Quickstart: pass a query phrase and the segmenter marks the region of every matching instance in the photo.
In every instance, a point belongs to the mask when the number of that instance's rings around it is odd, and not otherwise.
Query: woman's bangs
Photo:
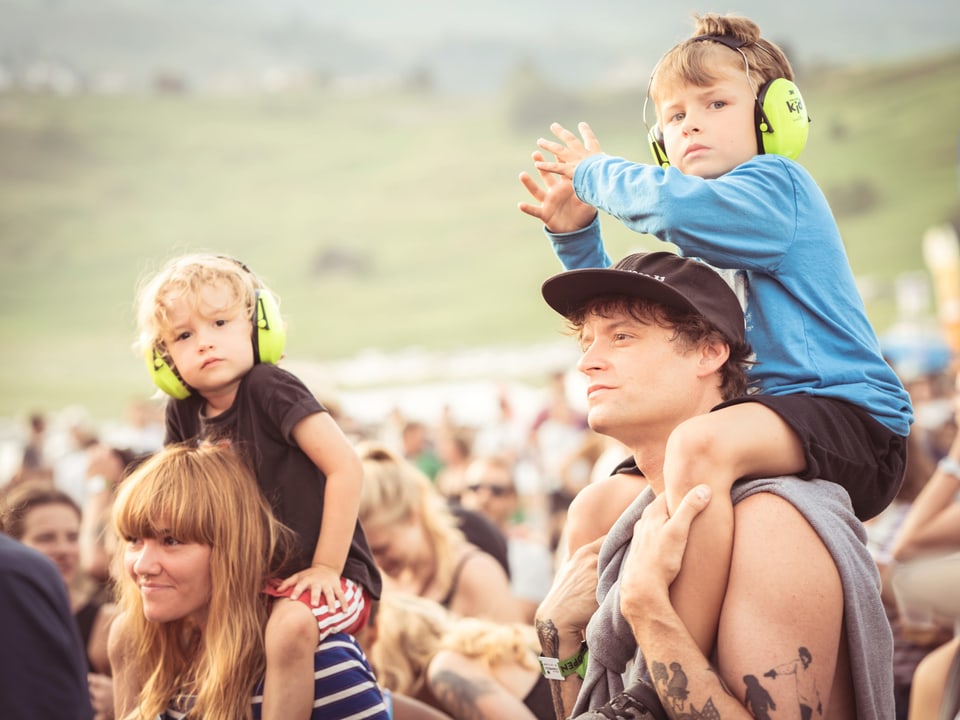
[[[206,494],[198,491],[198,483],[189,481],[181,472],[164,472],[164,468],[157,468],[155,472],[131,478],[128,482],[133,481],[116,510],[116,526],[121,537],[154,538],[170,536],[182,542],[213,545],[213,541]]]

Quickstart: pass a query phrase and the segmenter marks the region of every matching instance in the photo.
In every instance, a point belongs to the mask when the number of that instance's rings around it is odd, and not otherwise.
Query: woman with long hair
[[[410,462],[379,443],[364,441],[356,447],[364,467],[364,482],[361,492],[359,516],[375,559],[389,586],[397,590],[431,599],[459,616],[484,618],[504,622],[523,621],[523,610],[512,593],[506,572],[493,557],[467,541],[445,499],[436,489],[426,475]]]
[[[171,446],[147,461],[120,485],[114,505],[114,523],[120,542],[114,569],[121,612],[110,634],[110,655],[116,678],[116,714],[118,719],[182,716],[218,720],[259,717],[265,662],[264,632],[272,599],[262,592],[270,579],[281,576],[292,546],[292,533],[275,519],[246,463],[230,448]],[[387,718],[382,693],[359,647],[350,635],[336,633],[320,643],[315,653],[317,676],[312,717],[332,720],[368,710],[367,717]]]

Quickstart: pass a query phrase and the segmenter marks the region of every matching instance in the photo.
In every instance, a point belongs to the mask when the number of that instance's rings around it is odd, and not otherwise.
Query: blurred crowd
[[[387,586],[367,631],[359,637],[382,686],[438,711],[409,717],[462,717],[463,687],[447,684],[444,668],[476,668],[475,681],[494,683],[502,692],[511,718],[553,718],[550,694],[537,662],[539,646],[531,623],[566,553],[565,514],[580,489],[605,477],[629,454],[623,446],[589,430],[569,375],[558,371],[544,382],[538,413],[517,414],[508,390],[499,392],[497,419],[485,424],[465,424],[443,411],[432,423],[395,410],[379,424],[361,423],[346,415],[334,397],[319,397],[355,444],[365,467],[360,518]],[[23,420],[15,443],[17,461],[1,480],[0,515],[5,533],[53,559],[69,591],[69,598],[86,650],[89,690],[97,719],[112,718],[111,670],[104,647],[112,614],[110,509],[114,491],[131,465],[163,446],[163,405],[147,401],[132,405],[125,422],[101,429],[84,410],[38,411]],[[933,717],[930,702],[940,702],[957,652],[960,604],[960,485],[950,469],[960,470],[957,415],[960,410],[960,379],[948,355],[922,365],[902,365],[902,375],[916,410],[905,482],[895,502],[867,524],[868,540],[883,582],[883,593],[894,634],[899,718]]]

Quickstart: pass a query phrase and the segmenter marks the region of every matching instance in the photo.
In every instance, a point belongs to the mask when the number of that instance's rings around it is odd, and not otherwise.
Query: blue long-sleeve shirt
[[[606,155],[591,155],[578,165],[573,184],[579,198],[623,222],[627,227],[676,245],[685,256],[699,258],[717,268],[737,270],[745,285],[746,336],[758,358],[747,374],[758,391],[775,395],[802,393],[845,400],[862,407],[892,432],[906,437],[913,417],[910,399],[898,376],[884,359],[854,279],[836,223],[823,193],[803,166],[779,155],[758,155],[715,180],[683,174],[676,169],[641,164]],[[563,234],[547,233],[562,264],[568,269],[609,266],[597,219],[581,231]]]

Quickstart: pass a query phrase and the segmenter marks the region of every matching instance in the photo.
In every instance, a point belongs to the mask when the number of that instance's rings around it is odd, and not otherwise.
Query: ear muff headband
[[[799,90],[793,82],[785,78],[777,78],[768,82],[761,88],[757,101],[757,112],[758,148],[764,153],[781,155],[794,160],[800,155],[807,141],[810,121],[805,109],[805,105]]]
[[[155,346],[146,353],[147,366],[154,384],[163,392],[177,400],[183,400],[192,393],[189,388],[172,365],[166,360]]]
[[[253,334],[254,359],[256,363],[277,364],[282,358],[286,340],[286,330],[280,314],[278,305],[275,298],[269,291],[261,289],[256,294]]]
[[[258,289],[255,294],[255,302],[252,320],[252,343],[255,363],[277,364],[282,358],[286,340],[286,329],[281,317],[276,299],[270,292],[264,289]],[[162,391],[175,399],[184,399],[191,394],[191,390],[181,377],[175,368],[155,346],[146,353],[146,361],[148,370],[155,385]],[[248,272],[253,273],[247,267],[238,261],[235,261]]]
[[[808,136],[810,119],[807,115],[804,102],[797,86],[787,78],[776,78],[764,84],[755,98],[755,126],[759,154],[778,154],[794,160],[800,155],[805,146]],[[648,130],[648,140],[655,162],[665,169],[670,164],[664,146],[663,136],[657,123]],[[709,41],[719,42],[743,56],[747,77],[749,83],[749,61],[741,49],[745,43],[730,36],[704,35],[691,38],[692,42]],[[650,77],[643,113],[646,124],[646,108],[651,83],[657,70],[656,66]]]

